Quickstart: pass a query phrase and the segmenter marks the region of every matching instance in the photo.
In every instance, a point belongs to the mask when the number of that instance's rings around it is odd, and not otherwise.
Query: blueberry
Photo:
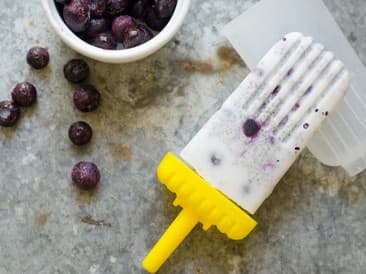
[[[292,69],[289,69],[287,73],[287,77],[291,76],[294,70],[294,68],[290,68]]]
[[[300,107],[300,104],[299,103],[295,103],[295,104],[292,108],[292,109],[290,110],[295,111]]]
[[[91,15],[92,16],[101,17],[99,16],[104,16],[106,13],[107,4],[107,0],[89,0],[89,7]]]
[[[28,52],[26,58],[28,64],[35,69],[41,69],[47,66],[49,62],[49,54],[47,50],[47,49],[40,47],[32,47]]]
[[[144,17],[146,24],[152,29],[156,31],[160,31],[161,30],[164,28],[168,21],[167,19],[162,19],[158,17],[154,9],[150,7],[146,11],[146,13]]]
[[[275,96],[277,95],[281,88],[281,86],[279,85],[277,85],[272,92],[272,95]]]
[[[88,78],[89,74],[89,67],[87,63],[84,60],[80,59],[73,59],[68,62],[65,65],[63,69],[64,74],[65,78],[71,82],[76,83],[82,82],[84,80]]]
[[[80,111],[85,112],[89,112],[94,110],[99,106],[101,97],[100,94],[97,89],[93,86],[89,84],[82,84],[84,85],[79,85],[75,90],[73,97],[73,100],[75,105]]]
[[[89,190],[95,188],[98,184],[100,180],[100,172],[98,168],[94,163],[85,161],[81,161],[74,166],[71,173],[71,177],[74,184],[81,189],[85,190]]]
[[[6,127],[10,127],[15,125],[18,120],[20,116],[20,107],[13,102],[9,101],[1,101],[0,104],[0,126]]]
[[[68,134],[70,139],[74,144],[79,146],[87,144],[91,140],[92,136],[92,129],[88,123],[81,121],[72,124],[69,129]]]
[[[260,105],[259,110],[260,111],[262,111],[266,108],[267,104],[268,103],[264,102]]]
[[[153,36],[151,32],[143,25],[136,25],[138,26],[126,28],[127,29],[123,36],[123,43],[126,49],[127,48],[131,48],[142,44],[146,42],[152,38]]]
[[[63,15],[65,22],[70,29],[75,32],[81,32],[85,31],[89,23],[90,19],[90,10],[88,4],[88,0],[70,0],[72,1],[68,4],[64,6]]]
[[[121,13],[126,10],[130,2],[130,0],[107,0],[107,13],[109,13],[111,15],[117,15]]]
[[[154,0],[154,5],[153,5],[157,15],[161,18],[167,18],[171,17],[175,9],[177,2],[177,0]]]
[[[216,166],[220,165],[222,160],[215,155],[212,155],[210,159],[212,164],[215,166]]]
[[[144,15],[146,11],[146,9],[151,2],[151,0],[139,0],[135,1],[132,7],[131,11],[131,15],[136,18],[142,18]]]
[[[304,94],[305,95],[309,94],[312,90],[313,88],[313,87],[311,84],[306,90]]]
[[[244,134],[248,137],[252,137],[256,135],[258,132],[260,128],[260,127],[257,122],[253,119],[249,119],[244,123],[243,128]]]
[[[35,103],[37,95],[37,91],[35,87],[31,83],[27,82],[21,82],[23,83],[19,83],[14,86],[11,92],[11,95],[13,100],[17,105],[25,107],[30,106]]]
[[[122,42],[124,34],[128,29],[129,28],[138,26],[135,20],[130,16],[126,15],[122,15],[115,18],[112,24],[112,32],[114,36],[118,42]]]
[[[110,21],[108,18],[104,18],[104,17],[102,18],[92,18],[88,27],[86,30],[86,35],[92,38],[99,34],[99,33],[106,32],[110,27]]]
[[[91,44],[94,46],[104,49],[111,50],[116,49],[117,44],[115,39],[111,33],[109,32],[103,32],[98,34],[91,40]]]

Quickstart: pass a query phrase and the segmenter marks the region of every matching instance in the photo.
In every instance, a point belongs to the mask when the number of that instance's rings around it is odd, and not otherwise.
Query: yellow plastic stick
[[[196,225],[198,221],[197,217],[188,210],[183,209],[173,222],[165,232],[160,239],[153,248],[143,262],[143,266],[147,271],[151,273],[155,273],[174,251],[186,237]]]
[[[149,273],[155,273],[174,251],[190,232],[194,228],[197,223],[202,223],[204,230],[207,230],[211,225],[215,225],[220,232],[224,233],[230,238],[236,240],[242,239],[250,233],[256,225],[256,222],[244,211],[224,195],[215,189],[172,153],[168,153],[161,162],[158,168],[158,177],[161,183],[165,185],[168,189],[176,194],[175,206],[181,206],[183,209],[168,229],[147,256],[143,262],[143,266]]]

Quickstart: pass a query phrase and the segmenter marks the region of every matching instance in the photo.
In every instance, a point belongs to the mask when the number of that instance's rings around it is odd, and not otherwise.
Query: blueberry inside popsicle
[[[267,197],[271,194],[275,186],[292,164],[315,132],[344,96],[349,87],[350,77],[342,62],[336,59],[333,53],[326,50],[323,45],[313,42],[312,38],[299,33],[289,33],[274,45],[262,59],[257,66],[228,98],[219,109],[200,130],[180,153],[180,159],[169,152],[158,168],[159,180],[178,196],[174,204],[184,209],[146,258],[143,264],[144,268],[152,273],[156,271],[197,223],[202,223],[204,230],[215,224],[221,232],[226,233],[229,238],[238,239],[245,237],[256,225],[250,214],[254,214]]]

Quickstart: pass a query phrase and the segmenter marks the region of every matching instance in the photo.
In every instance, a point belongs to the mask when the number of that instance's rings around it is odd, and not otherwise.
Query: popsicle
[[[350,77],[343,65],[331,52],[325,50],[323,45],[313,42],[312,38],[299,33],[289,33],[273,46],[256,67],[230,96],[180,153],[181,160],[171,153],[167,154],[158,168],[158,179],[177,195],[174,205],[181,206],[183,210],[144,260],[143,267],[151,273],[155,273],[197,223],[201,222],[205,230],[214,225],[231,239],[242,239],[255,227],[256,223],[251,216],[271,193],[278,182],[295,160],[322,122],[334,109],[344,96],[349,87]]]

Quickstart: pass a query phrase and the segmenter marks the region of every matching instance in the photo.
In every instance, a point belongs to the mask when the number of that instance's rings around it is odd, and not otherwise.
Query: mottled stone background
[[[167,150],[178,152],[245,76],[249,72],[218,32],[225,24],[255,2],[242,0],[193,1],[191,10],[181,31],[167,46],[146,60],[132,64],[109,65],[87,60],[91,67],[92,75],[90,81],[100,89],[104,100],[96,113],[82,114],[72,106],[72,86],[62,78],[62,67],[67,60],[78,55],[62,43],[46,21],[39,0],[2,0],[0,12],[0,84],[0,99],[9,98],[9,89],[18,81],[29,80],[38,86],[39,96],[37,106],[23,111],[20,123],[13,129],[0,128],[0,274],[91,273],[144,273],[140,265],[145,255],[180,210],[171,206],[174,196],[159,184],[155,176],[155,167]],[[366,172],[350,179],[342,169],[325,167],[305,150],[255,216],[260,224],[246,240],[236,242],[228,240],[213,227],[206,233],[198,226],[163,267],[160,273],[206,273],[213,274],[232,273],[366,273]],[[366,2],[362,0],[325,0],[327,5],[365,64],[366,62]],[[92,194],[80,193],[71,184],[69,175],[72,165],[82,159],[95,161],[102,171],[101,186]],[[91,144],[81,149],[71,145],[67,137],[69,124],[80,119],[88,121],[94,129],[95,134]],[[51,56],[50,66],[45,71],[33,71],[25,63],[25,52],[33,45],[48,46]]]

